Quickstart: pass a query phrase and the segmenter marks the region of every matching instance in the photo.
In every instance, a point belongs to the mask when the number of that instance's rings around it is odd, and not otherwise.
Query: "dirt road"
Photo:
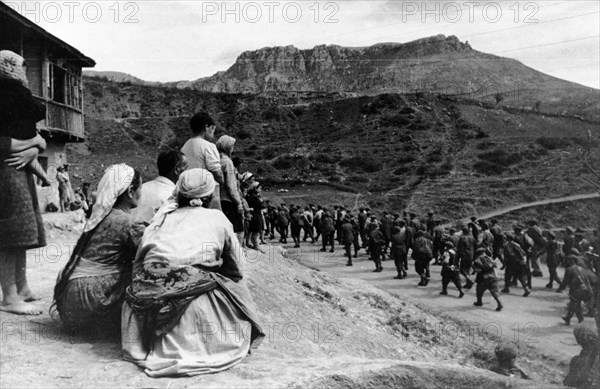
[[[565,326],[560,318],[566,312],[567,293],[557,294],[555,290],[546,289],[547,278],[533,278],[533,293],[527,298],[523,297],[521,288],[512,288],[510,294],[500,296],[505,308],[500,312],[495,311],[496,305],[488,291],[484,297],[484,307],[472,306],[475,299],[475,287],[468,291],[463,299],[459,299],[456,290],[451,284],[448,297],[439,295],[441,288],[440,266],[431,266],[432,278],[428,287],[416,287],[419,280],[414,270],[414,262],[409,259],[409,277],[401,281],[393,278],[396,274],[393,262],[389,260],[383,262],[384,271],[380,273],[373,273],[374,266],[362,249],[352,267],[345,266],[346,260],[343,256],[343,249],[339,246],[333,254],[320,252],[318,244],[304,243],[300,249],[286,248],[290,257],[295,258],[303,265],[329,273],[339,278],[355,278],[364,280],[395,295],[399,298],[408,300],[435,314],[444,315],[457,321],[457,327],[440,329],[440,336],[452,336],[458,331],[474,336],[486,336],[485,333],[501,335],[506,340],[516,341],[537,348],[541,354],[560,363],[566,363],[580,350],[573,336],[573,329],[577,322],[575,318],[571,327]],[[503,272],[499,271],[499,276],[503,278]]]

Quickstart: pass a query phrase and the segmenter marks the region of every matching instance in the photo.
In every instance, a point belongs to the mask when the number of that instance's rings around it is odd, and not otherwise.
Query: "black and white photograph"
[[[285,389],[472,388],[600,388],[600,3],[596,0],[499,0],[495,1],[401,0],[74,0],[0,0],[0,388],[281,388]]]

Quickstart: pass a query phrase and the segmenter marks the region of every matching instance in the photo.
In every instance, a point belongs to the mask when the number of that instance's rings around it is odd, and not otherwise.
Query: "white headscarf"
[[[200,168],[195,168],[184,171],[179,177],[172,195],[159,209],[154,216],[150,224],[156,228],[160,227],[168,214],[176,210],[179,206],[177,200],[180,194],[191,200],[189,205],[198,207],[202,206],[202,199],[213,194],[216,184],[213,175],[207,170]]]
[[[108,167],[98,185],[96,201],[93,206],[92,213],[84,228],[84,232],[88,232],[94,229],[111,211],[118,197],[126,191],[128,187],[132,184],[135,173],[134,169],[125,164],[116,164]]]
[[[17,54],[9,50],[2,50],[0,53],[0,78],[19,80],[25,87],[28,87],[28,83],[25,70],[23,66],[24,58]]]

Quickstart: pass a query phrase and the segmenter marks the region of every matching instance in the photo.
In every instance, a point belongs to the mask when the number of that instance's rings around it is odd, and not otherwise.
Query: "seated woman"
[[[131,209],[136,207],[141,196],[141,177],[139,172],[124,164],[110,166],[106,171],[98,186],[97,197],[91,216],[84,228],[84,232],[79,239],[66,266],[59,274],[54,291],[54,301],[51,309],[56,308],[63,323],[68,326],[89,328],[90,325],[113,328],[120,327],[121,308],[124,298],[125,290],[131,279],[131,269],[136,250],[144,230],[144,224],[135,221],[131,214]]]
[[[150,377],[187,376],[218,372],[232,367],[242,360],[264,335],[258,323],[253,301],[243,280],[240,269],[243,253],[234,233],[232,225],[221,211],[208,208],[215,188],[214,177],[206,170],[198,168],[184,171],[178,180],[173,197],[161,207],[144,233],[134,264],[132,284],[127,290],[122,319],[122,342],[124,358],[138,364]]]

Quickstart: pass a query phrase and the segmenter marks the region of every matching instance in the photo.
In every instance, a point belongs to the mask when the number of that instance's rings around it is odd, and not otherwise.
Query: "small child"
[[[26,75],[26,67],[24,59],[12,51],[2,50],[0,54],[0,136],[12,138],[19,140],[26,140],[34,138],[38,135],[36,125],[38,121],[45,119],[45,106],[34,98],[29,90]],[[50,186],[50,181],[36,157],[25,167],[40,179],[44,187]]]
[[[512,343],[501,343],[496,346],[495,353],[497,360],[490,368],[491,371],[505,376],[522,378],[525,379],[531,379],[531,377],[521,368],[516,365],[516,359],[518,355],[518,348]]]

